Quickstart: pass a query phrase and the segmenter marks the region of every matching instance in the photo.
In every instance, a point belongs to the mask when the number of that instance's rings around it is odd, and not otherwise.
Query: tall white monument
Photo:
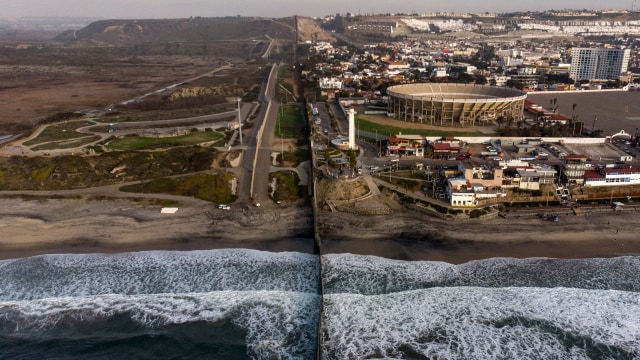
[[[355,119],[355,112],[353,108],[352,108],[348,110],[349,135],[349,141],[348,146],[350,150],[355,150],[356,148],[356,144],[355,140],[356,136]]]

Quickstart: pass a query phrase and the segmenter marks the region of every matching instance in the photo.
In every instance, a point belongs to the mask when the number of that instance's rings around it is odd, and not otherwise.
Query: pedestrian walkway
[[[366,175],[363,176],[363,177],[365,181],[366,181],[371,193],[371,194],[375,196],[380,195],[380,192],[378,186],[374,181],[372,176]]]

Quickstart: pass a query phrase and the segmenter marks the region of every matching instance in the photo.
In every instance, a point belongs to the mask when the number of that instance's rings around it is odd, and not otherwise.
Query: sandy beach
[[[191,250],[229,248],[249,248],[270,251],[296,251],[310,253],[314,251],[311,210],[293,205],[287,205],[258,208],[231,206],[231,210],[222,210],[208,202],[189,199],[173,214],[161,214],[162,206],[145,199],[116,198],[107,200],[88,197],[63,199],[37,198],[26,199],[3,197],[0,201],[0,258],[6,259],[51,253],[108,253],[151,250]]]
[[[582,215],[563,214],[558,222],[544,220],[534,215],[510,215],[505,218],[498,217],[487,219],[443,220],[406,210],[401,210],[387,216],[362,217],[343,213],[322,213],[320,225],[324,253],[338,253],[349,252],[403,260],[426,260],[459,263],[491,257],[513,257],[517,258],[538,257],[571,258],[610,257],[624,255],[640,254],[640,240],[637,235],[637,228],[639,215],[636,211],[595,213]]]
[[[246,248],[270,251],[294,251],[312,253],[316,251],[313,239],[312,210],[307,206],[298,204],[284,205],[266,204],[259,208],[234,206],[229,210],[218,209],[216,205],[193,199],[187,201],[173,214],[161,214],[162,207],[147,199],[133,198],[94,198],[87,196],[75,198],[17,197],[0,198],[0,258],[6,259],[50,253],[109,253],[151,250],[192,250],[230,248]],[[406,260],[427,260],[460,263],[476,259],[495,257],[555,257],[559,258],[606,257],[640,253],[640,240],[637,236],[638,213],[634,211],[587,214],[580,216],[565,213],[557,223],[541,219],[534,215],[522,216],[511,214],[506,218],[497,217],[488,219],[442,220],[406,209],[398,209],[388,216],[361,216],[338,212],[320,211],[318,224],[323,253],[354,253]]]

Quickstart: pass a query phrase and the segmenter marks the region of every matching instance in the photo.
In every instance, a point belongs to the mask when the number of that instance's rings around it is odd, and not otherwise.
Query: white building
[[[619,79],[621,74],[626,74],[630,57],[630,49],[624,49],[586,48],[573,48],[571,52],[572,59],[570,69],[570,77],[576,81],[585,80],[602,80]]]
[[[585,171],[584,176],[585,179],[584,186],[588,187],[601,186],[617,186],[636,185],[640,184],[640,166],[625,165],[621,165],[617,167],[606,167],[595,170],[589,170]]]
[[[343,80],[336,78],[320,78],[319,81],[319,85],[321,89],[341,89],[343,84]]]
[[[462,178],[463,179],[452,179],[448,180],[447,189],[450,201],[451,206],[458,207],[475,207],[477,204],[476,193],[470,188],[466,179]]]

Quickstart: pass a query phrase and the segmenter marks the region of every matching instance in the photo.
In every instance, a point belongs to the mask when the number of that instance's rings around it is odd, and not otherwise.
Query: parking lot
[[[568,153],[576,154],[580,154],[585,156],[594,161],[615,161],[619,160],[620,156],[626,155],[625,153],[611,144],[586,145],[584,144],[564,144],[562,148],[565,148]]]
[[[640,149],[633,146],[630,141],[623,139],[619,139],[611,143],[592,144],[554,143],[542,143],[538,145],[531,145],[536,150],[531,153],[518,153],[514,145],[504,145],[497,148],[489,148],[493,145],[483,144],[470,144],[461,151],[467,153],[471,148],[474,155],[471,159],[491,161],[526,159],[534,161],[546,161],[550,163],[556,163],[561,162],[564,157],[569,154],[578,154],[583,155],[593,161],[618,161],[624,156],[632,156],[634,160],[640,153]],[[495,152],[495,155],[482,155]],[[537,156],[532,159],[532,154]]]

